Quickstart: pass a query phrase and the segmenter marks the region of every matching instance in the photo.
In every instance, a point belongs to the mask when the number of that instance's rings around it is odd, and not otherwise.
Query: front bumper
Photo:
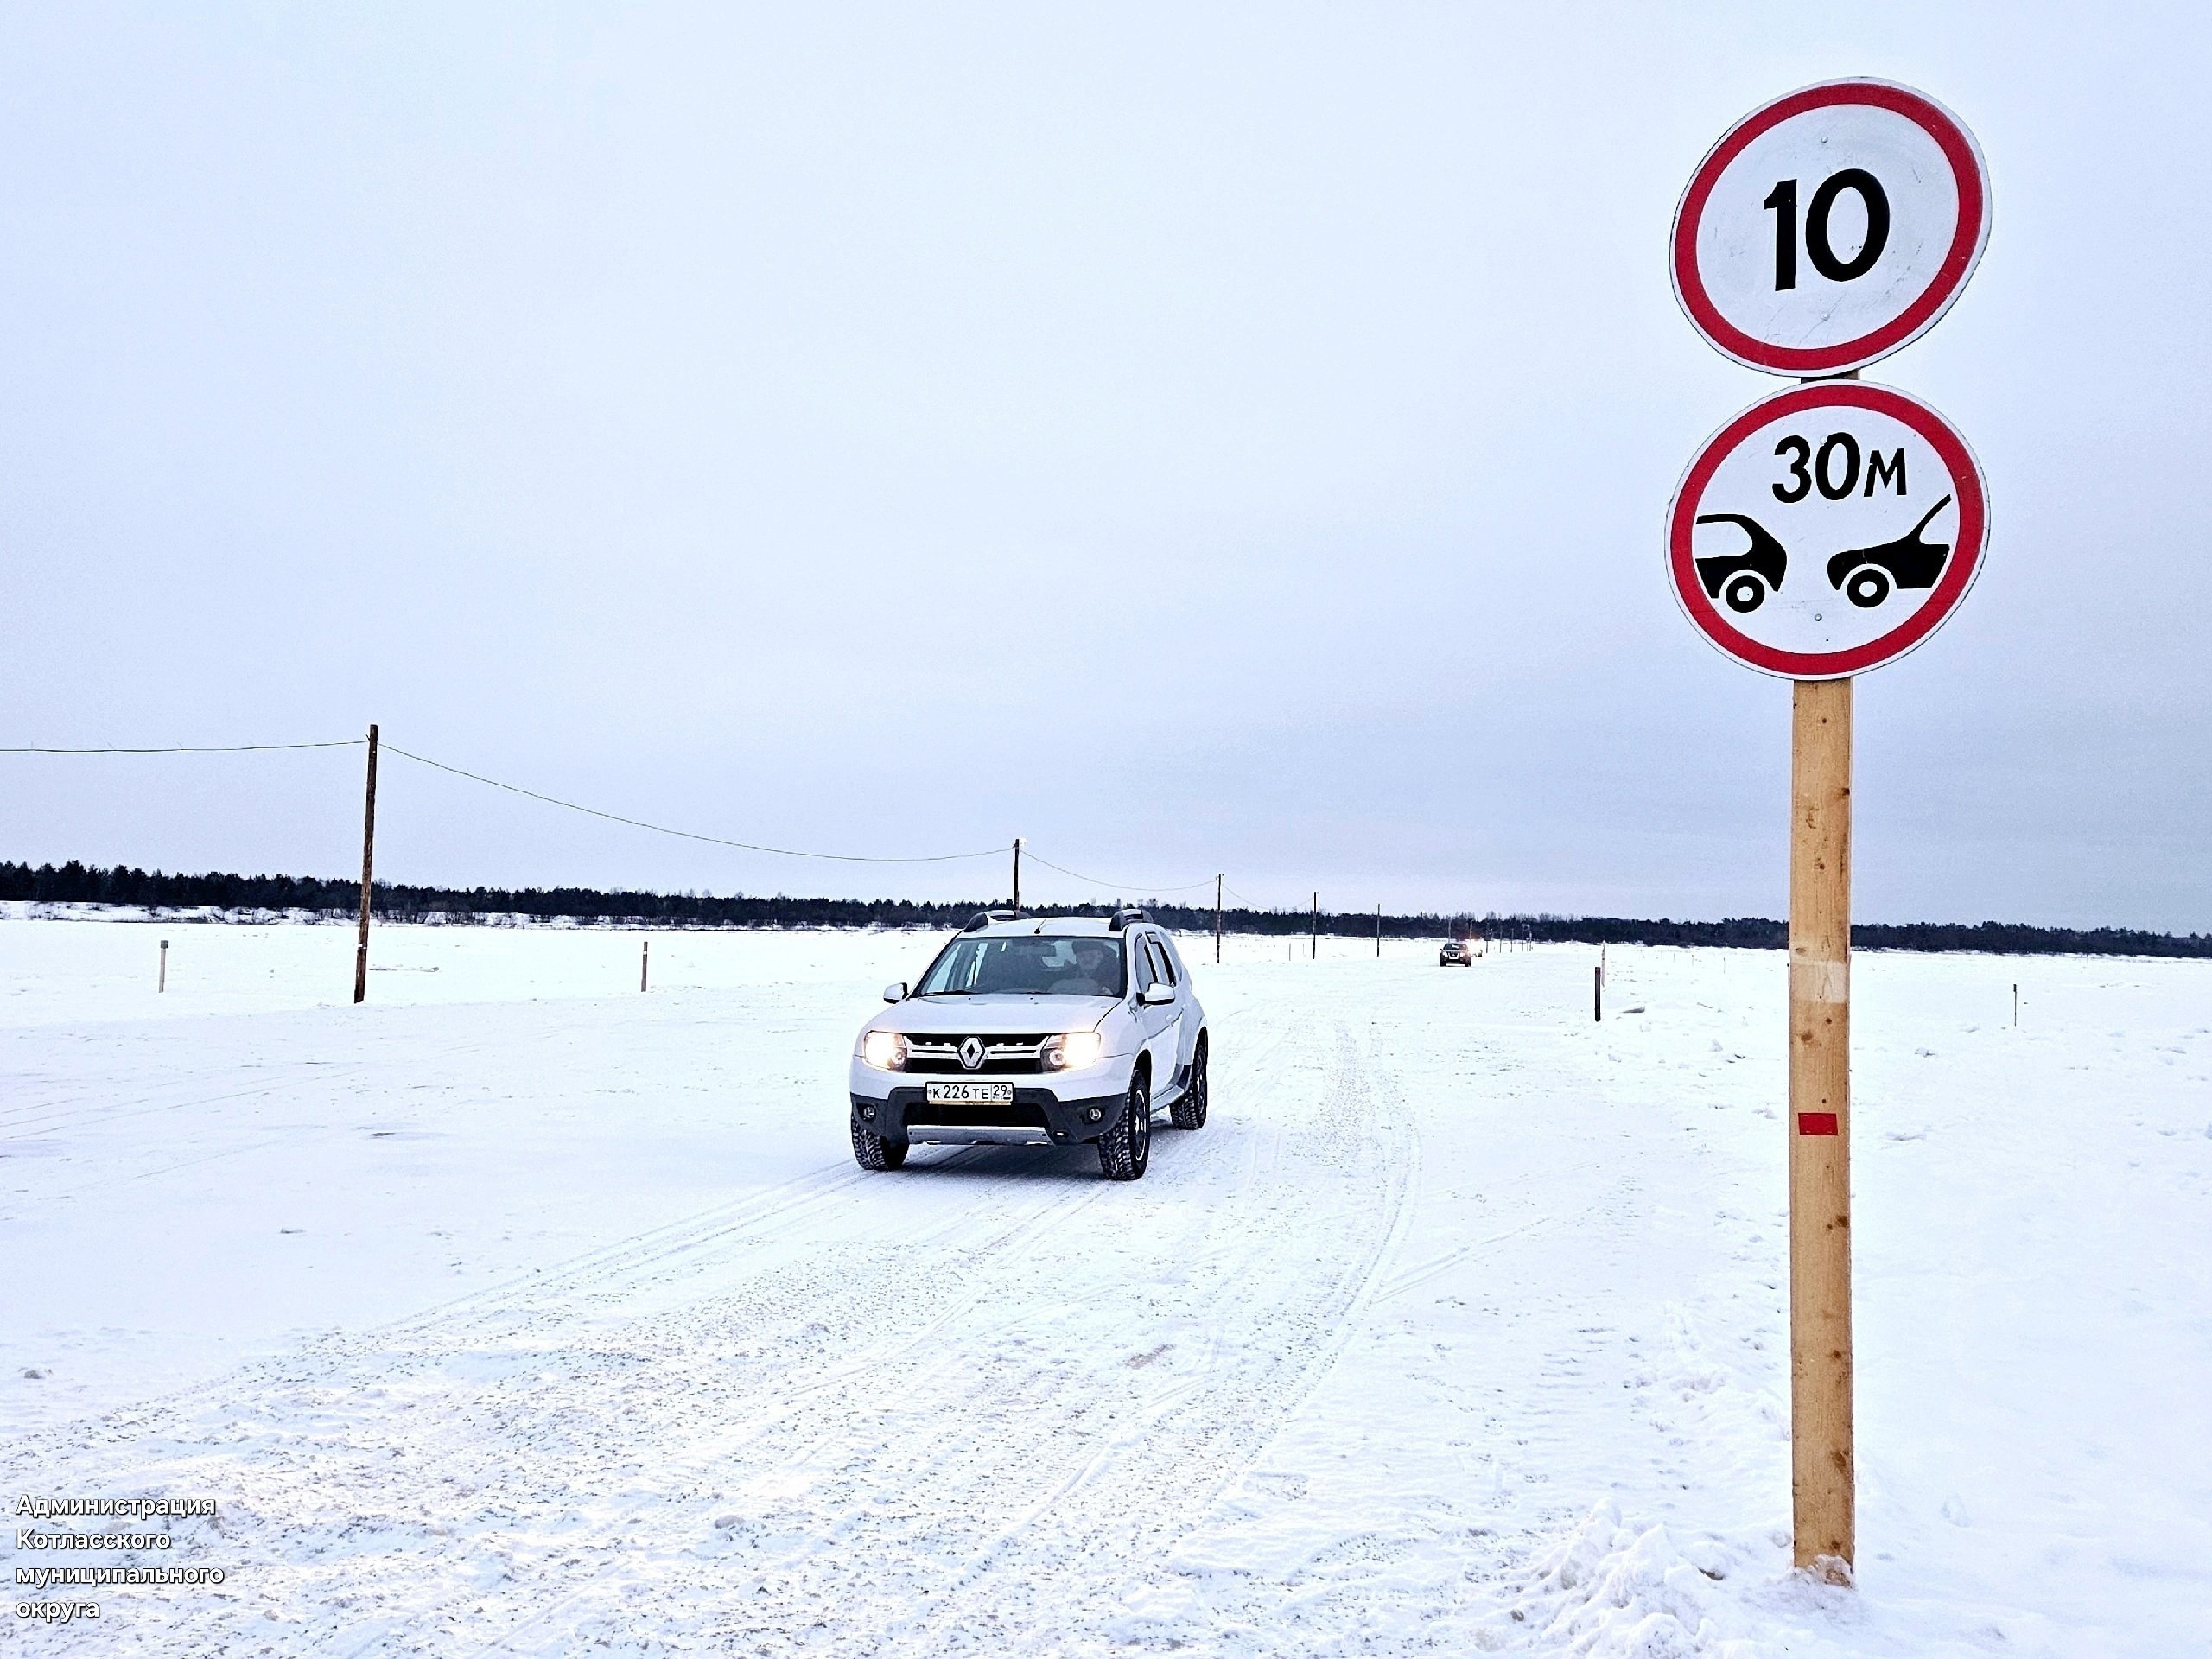
[[[884,1098],[852,1092],[850,1098],[854,1122],[887,1138],[921,1144],[1021,1144],[1069,1145],[1094,1141],[1117,1123],[1127,1104],[1126,1092],[1063,1100],[1051,1088],[1017,1084],[1012,1106],[928,1106],[924,1084],[892,1086]]]

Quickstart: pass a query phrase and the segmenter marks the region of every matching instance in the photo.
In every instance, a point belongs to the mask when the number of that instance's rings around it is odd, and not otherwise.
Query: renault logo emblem
[[[985,1046],[978,1037],[969,1036],[960,1045],[958,1055],[963,1068],[971,1071],[980,1068],[985,1058]]]

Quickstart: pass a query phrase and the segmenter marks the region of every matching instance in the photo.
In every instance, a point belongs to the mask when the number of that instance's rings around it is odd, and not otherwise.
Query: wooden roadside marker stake
[[[641,939],[640,980],[640,995],[648,992],[650,939]]]
[[[1853,680],[1797,681],[1793,705],[1789,974],[1789,1158],[1793,1498],[1795,1563],[1832,1582],[1849,1583],[1855,1554],[1855,1464],[1849,1148],[1849,954]]]
[[[372,913],[373,843],[379,728],[372,722],[368,728],[363,860],[356,963],[353,1001],[357,1004],[365,1001],[369,938]]]
[[[170,943],[163,938],[159,943],[159,963],[157,970],[157,993],[165,992],[166,985],[166,962]]]
[[[1310,959],[1318,960],[1319,916],[1318,890],[1313,893],[1313,925]]]

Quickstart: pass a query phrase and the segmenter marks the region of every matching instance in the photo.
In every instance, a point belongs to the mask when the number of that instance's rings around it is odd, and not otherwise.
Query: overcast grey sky
[[[0,33],[0,522],[11,584],[0,743],[224,743],[359,734],[617,810],[738,838],[858,853],[951,852],[1027,837],[1042,856],[1139,891],[1227,875],[1256,901],[1711,916],[1783,912],[1788,686],[1732,666],[1691,633],[1665,587],[1659,527],[1677,473],[1711,429],[1782,383],[1721,359],[1675,310],[1663,251],[1675,197],[1703,151],[1739,114],[1798,84],[1865,73],[1921,86],[1973,127],[1993,168],[1995,228],[1978,277],[1930,336],[1869,372],[1942,409],[1974,443],[1992,486],[1992,550],[1963,612],[1926,647],[1860,683],[1858,916],[2212,927],[2208,617],[2208,30],[2197,8],[1768,4],[1724,6],[5,6]],[[359,860],[359,752],[228,758],[0,758],[0,856],[340,874]],[[388,760],[378,868],[390,879],[969,897],[1003,888],[999,865],[866,868],[741,855],[579,819]],[[1095,892],[1039,871],[1035,898]]]

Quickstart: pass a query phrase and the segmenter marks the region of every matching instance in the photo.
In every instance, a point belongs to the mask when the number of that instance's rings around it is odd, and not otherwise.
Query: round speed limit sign
[[[1692,623],[1725,653],[1747,666],[1795,679],[1842,678],[1895,661],[1924,639],[1955,610],[1979,572],[1987,534],[1986,496],[1980,468],[1962,437],[1932,408],[1885,385],[1836,380],[1786,390],[1744,410],[1703,446],[1681,480],[1668,516],[1669,567],[1675,595]]]
[[[1714,347],[1748,366],[1803,378],[1834,374],[1873,362],[1915,340],[1938,320],[1964,287],[1985,247],[1991,221],[1986,166],[1971,134],[1948,111],[1921,92],[1880,80],[1854,79],[1822,84],[1785,95],[1739,121],[1702,160],[1677,207],[1672,244],[1673,284],[1685,313]]]

